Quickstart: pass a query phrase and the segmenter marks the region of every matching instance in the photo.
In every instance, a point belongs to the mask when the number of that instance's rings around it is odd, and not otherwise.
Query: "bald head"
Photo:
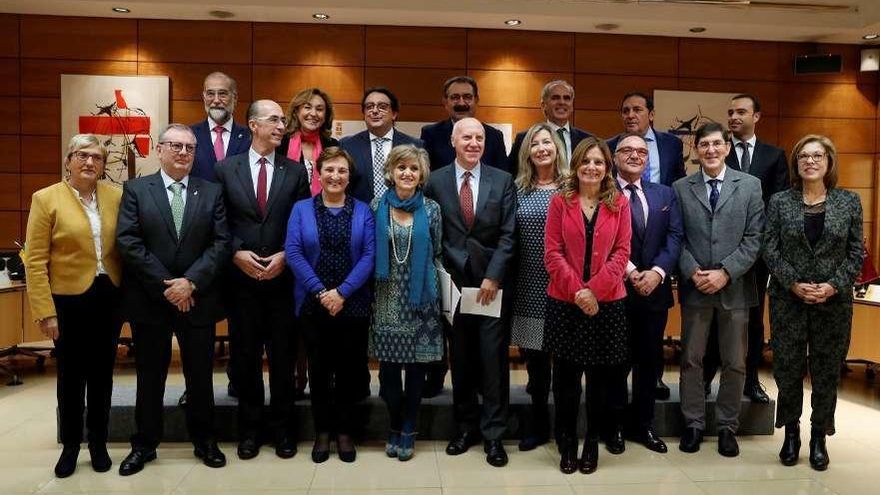
[[[272,152],[279,145],[284,134],[286,125],[283,110],[274,100],[255,100],[249,107],[247,113],[248,125],[252,134],[252,147],[255,151],[264,156]]]
[[[472,169],[478,164],[483,154],[485,143],[485,130],[482,123],[477,119],[468,117],[457,121],[454,125],[451,139],[452,145],[456,153],[456,160],[459,165],[467,169]]]

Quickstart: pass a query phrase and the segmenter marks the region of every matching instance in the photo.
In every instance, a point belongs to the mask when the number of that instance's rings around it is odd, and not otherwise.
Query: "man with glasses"
[[[294,398],[292,358],[295,354],[296,338],[293,317],[293,276],[286,264],[284,249],[287,222],[294,203],[309,196],[309,185],[304,167],[275,151],[285,133],[285,113],[275,101],[259,100],[251,103],[247,113],[248,125],[253,137],[248,151],[218,162],[215,168],[216,177],[223,190],[232,244],[234,267],[228,270],[223,285],[226,293],[230,336],[236,344],[230,350],[236,355],[239,396],[238,419],[239,443],[237,453],[241,459],[252,459],[259,454],[262,427],[267,425],[269,438],[274,442],[276,455],[282,458],[292,458],[296,452],[296,426],[293,413]],[[271,400],[266,422],[263,421],[264,391],[262,359],[264,348],[268,357]]]
[[[641,180],[650,154],[644,138],[637,134],[626,134],[618,142],[615,154],[618,185],[630,202],[633,228],[630,257],[626,270],[626,284],[628,296],[626,300],[627,313],[631,328],[633,374],[632,383],[632,434],[635,439],[651,450],[660,453],[667,453],[667,446],[656,434],[653,428],[656,383],[658,376],[657,370],[662,368],[662,346],[669,308],[674,305],[670,275],[676,272],[681,247],[682,229],[681,213],[673,190],[668,186]],[[606,449],[622,452],[624,444],[622,431],[606,432]]]
[[[366,130],[340,140],[340,147],[349,153],[354,159],[357,172],[356,178],[351,187],[351,195],[369,204],[374,197],[381,197],[387,189],[384,179],[384,167],[386,158],[394,146],[412,144],[418,147],[423,147],[422,141],[397,130],[394,126],[399,110],[399,99],[386,87],[372,87],[365,91],[362,101],[362,109]]]
[[[745,354],[749,309],[759,303],[753,267],[761,249],[761,238],[764,221],[764,207],[760,181],[753,176],[726,166],[725,160],[730,150],[729,133],[718,123],[710,123],[700,127],[695,133],[695,145],[701,170],[672,184],[682,210],[684,235],[679,263],[681,277],[678,288],[682,307],[682,351],[680,385],[682,413],[685,419],[685,428],[679,447],[684,452],[693,453],[699,450],[705,428],[705,400],[703,382],[703,359],[712,322],[717,320],[722,372],[716,406],[719,454],[732,458],[740,453],[736,439],[745,373]]]
[[[160,133],[156,149],[161,167],[158,173],[125,181],[117,225],[117,247],[124,264],[122,288],[124,314],[131,324],[137,373],[136,432],[131,439],[132,450],[120,465],[119,473],[125,477],[141,471],[146,463],[155,459],[163,428],[163,398],[172,349],[172,332],[178,336],[183,373],[190,397],[186,412],[189,436],[194,444],[194,455],[210,467],[223,467],[226,463],[225,455],[218,448],[214,432],[213,355],[215,324],[224,317],[218,275],[223,271],[230,254],[230,241],[221,186],[191,175],[196,139],[190,128],[182,124],[171,124]]]
[[[198,146],[191,175],[211,181],[215,181],[214,164],[226,157],[246,152],[250,146],[251,136],[249,129],[234,122],[233,114],[237,100],[237,84],[234,79],[222,72],[214,72],[205,77],[202,93],[205,111],[207,115],[205,120],[191,126],[196,138]]]

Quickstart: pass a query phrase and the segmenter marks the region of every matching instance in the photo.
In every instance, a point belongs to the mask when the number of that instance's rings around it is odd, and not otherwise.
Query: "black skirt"
[[[549,297],[547,303],[544,334],[544,350],[562,359],[585,366],[604,365],[620,365],[629,363],[629,327],[623,299],[599,304],[599,312],[591,317],[584,314],[578,306]]]

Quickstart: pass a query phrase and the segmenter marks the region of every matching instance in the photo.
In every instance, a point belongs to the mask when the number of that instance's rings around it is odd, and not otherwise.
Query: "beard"
[[[225,123],[231,115],[232,109],[223,107],[209,107],[208,110],[208,114],[211,118],[213,120],[218,123]]]

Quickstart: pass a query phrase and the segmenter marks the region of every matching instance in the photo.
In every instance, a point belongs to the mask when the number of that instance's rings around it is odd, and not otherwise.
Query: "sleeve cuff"
[[[662,268],[658,266],[655,266],[650,269],[660,274],[661,278],[661,283],[665,281],[666,276],[666,272]]]

